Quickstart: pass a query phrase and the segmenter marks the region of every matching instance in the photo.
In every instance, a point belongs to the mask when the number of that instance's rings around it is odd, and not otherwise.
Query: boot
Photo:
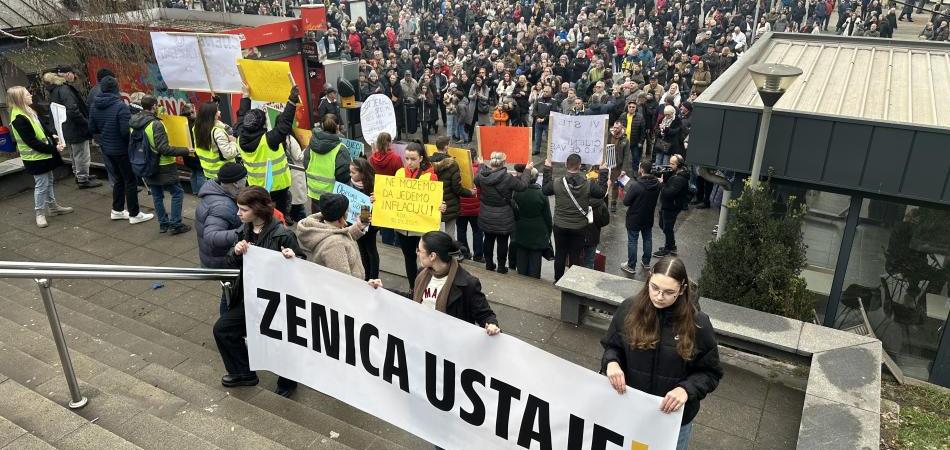
[[[62,206],[57,203],[48,206],[49,215],[52,216],[63,215],[68,214],[74,212],[74,210],[72,207],[68,207]]]

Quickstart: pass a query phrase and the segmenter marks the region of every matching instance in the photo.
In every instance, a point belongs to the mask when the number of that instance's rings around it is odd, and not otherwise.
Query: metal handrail
[[[70,395],[69,407],[73,409],[83,408],[89,400],[82,395],[68,350],[51,289],[53,279],[94,279],[161,280],[220,281],[226,299],[232,282],[240,273],[238,269],[177,268],[173,267],[133,266],[28,262],[0,261],[0,278],[21,278],[34,279],[40,292],[55,344],[60,358]]]

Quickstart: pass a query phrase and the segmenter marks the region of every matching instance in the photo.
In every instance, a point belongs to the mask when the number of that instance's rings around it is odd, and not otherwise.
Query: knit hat
[[[346,196],[338,194],[326,193],[321,195],[319,202],[320,212],[324,221],[336,221],[343,217],[349,208],[349,201]]]
[[[245,130],[253,132],[259,130],[265,125],[266,115],[263,110],[257,109],[252,109],[245,114],[243,121],[243,126]]]
[[[101,92],[106,93],[118,93],[118,85],[117,81],[114,77],[110,76],[106,76],[100,81],[101,87]]]
[[[97,72],[96,74],[96,78],[97,82],[100,82],[107,76],[115,77],[115,74],[110,69],[106,68],[100,68]]]
[[[229,162],[222,166],[218,173],[218,181],[221,183],[234,183],[247,176],[247,171],[243,165],[235,162]]]

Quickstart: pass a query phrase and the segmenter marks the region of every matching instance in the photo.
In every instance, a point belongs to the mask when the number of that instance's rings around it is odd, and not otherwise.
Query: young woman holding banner
[[[720,365],[715,333],[707,315],[697,310],[690,296],[691,287],[684,264],[678,257],[668,256],[655,263],[643,288],[637,295],[624,301],[617,310],[601,344],[604,348],[601,371],[606,374],[611,385],[618,393],[623,394],[628,386],[650,394],[663,397],[660,408],[665,414],[684,409],[676,450],[687,450],[692,422],[699,410],[699,402],[716,388],[724,373]]]

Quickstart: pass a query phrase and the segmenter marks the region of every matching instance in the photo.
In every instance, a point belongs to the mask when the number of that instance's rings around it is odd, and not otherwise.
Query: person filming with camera
[[[675,154],[670,157],[669,169],[662,171],[659,177],[661,187],[660,192],[660,208],[659,223],[665,237],[665,245],[652,255],[659,258],[669,255],[677,255],[677,250],[674,232],[674,226],[679,212],[683,210],[684,204],[688,204],[689,198],[689,174],[683,156]]]

